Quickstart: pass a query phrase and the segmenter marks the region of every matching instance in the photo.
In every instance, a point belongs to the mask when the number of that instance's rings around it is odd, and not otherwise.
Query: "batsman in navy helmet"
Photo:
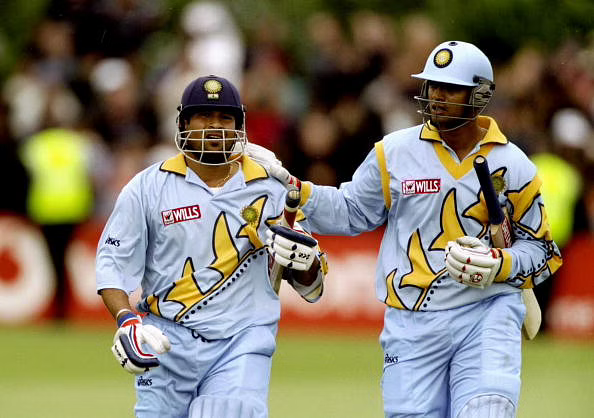
[[[276,282],[280,272],[295,292],[310,303],[321,298],[326,265],[316,240],[305,234],[310,228],[306,219],[295,221],[295,230],[273,225],[284,214],[287,194],[284,185],[268,174],[264,167],[245,153],[246,140],[244,111],[237,89],[226,79],[212,75],[193,80],[182,94],[175,140],[181,153],[155,163],[138,173],[123,187],[99,241],[96,266],[97,290],[117,325],[111,350],[120,367],[135,375],[136,404],[133,415],[138,418],[168,417],[173,418],[267,418],[270,373],[281,309]],[[141,289],[141,298],[133,308],[129,295],[137,288]],[[274,236],[272,245],[264,238]],[[269,253],[274,254],[273,265]]]
[[[186,88],[183,93],[179,109],[178,122],[178,130],[175,138],[176,146],[186,157],[195,162],[207,165],[220,165],[229,164],[237,160],[243,155],[247,137],[245,130],[245,110],[241,102],[239,92],[233,84],[225,78],[211,75],[195,79]],[[222,118],[213,118],[213,113]]]

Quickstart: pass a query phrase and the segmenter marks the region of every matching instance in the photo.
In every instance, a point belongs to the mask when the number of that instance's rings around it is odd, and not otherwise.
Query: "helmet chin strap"
[[[471,104],[467,104],[446,102],[439,102],[427,99],[419,96],[414,97],[420,106],[416,113],[422,114],[423,122],[429,130],[440,132],[450,132],[460,128],[477,119],[485,109],[486,105],[481,107],[479,113],[478,111],[474,117],[440,115],[441,117],[449,120],[450,121],[459,121],[460,123],[454,126],[441,128],[439,125],[443,125],[443,123],[435,122],[431,120],[432,116],[433,116],[431,112],[427,110],[431,103],[438,103],[465,107],[466,109],[470,108],[474,109],[478,107]]]
[[[426,127],[430,130],[439,132],[440,133],[446,132],[450,132],[458,129],[466,125],[470,122],[476,119],[468,119],[464,120],[458,125],[453,127],[447,128],[441,128],[439,123],[435,123],[431,122],[430,118],[428,119],[424,118],[424,123]]]
[[[225,138],[227,129],[201,129],[195,130],[180,131],[176,132],[175,143],[178,150],[184,154],[188,159],[199,164],[215,166],[230,164],[241,158],[245,151],[245,146],[247,139],[245,131],[234,130],[234,136]],[[204,147],[205,142],[215,140],[223,142],[223,149],[219,150],[206,150]],[[205,132],[222,131],[222,138],[219,139],[206,137]],[[200,137],[196,138],[191,137],[193,132],[200,132]],[[227,150],[225,141],[234,142]],[[193,147],[192,144],[201,144],[197,147]]]

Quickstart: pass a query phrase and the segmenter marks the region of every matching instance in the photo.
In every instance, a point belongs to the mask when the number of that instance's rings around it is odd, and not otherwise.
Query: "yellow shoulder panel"
[[[383,141],[375,142],[375,147],[380,173],[382,188],[386,208],[389,210],[391,207],[390,178],[387,168],[385,153],[383,145]]]

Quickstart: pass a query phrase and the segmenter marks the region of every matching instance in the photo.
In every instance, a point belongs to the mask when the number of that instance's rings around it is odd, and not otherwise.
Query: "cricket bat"
[[[279,225],[285,226],[291,228],[293,227],[301,198],[299,189],[292,185],[286,194],[285,205],[282,216],[280,220]],[[277,263],[273,262],[270,273],[270,278],[272,286],[276,293],[279,293],[284,267]]]
[[[486,158],[482,156],[477,156],[473,162],[474,168],[478,178],[485,200],[487,207],[489,219],[491,239],[495,247],[500,248],[504,248],[511,247],[513,240],[512,230],[508,214],[506,208],[500,206],[492,181],[490,172]],[[533,339],[537,334],[541,324],[542,316],[540,307],[532,289],[522,289],[522,298],[526,308],[526,314],[522,329],[524,336],[529,340]]]

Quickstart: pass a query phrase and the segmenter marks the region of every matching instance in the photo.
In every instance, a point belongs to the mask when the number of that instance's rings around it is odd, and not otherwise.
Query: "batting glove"
[[[445,262],[447,271],[453,279],[468,286],[479,288],[483,289],[491,285],[499,272],[502,264],[503,257],[500,249],[488,247],[475,237],[464,236],[454,241],[448,242],[446,249],[446,257]]]
[[[271,176],[279,180],[286,187],[293,185],[300,189],[301,188],[301,184],[300,180],[290,174],[288,170],[283,167],[281,161],[277,159],[275,153],[259,145],[251,143],[247,143],[245,147],[245,154],[255,161],[261,164]]]
[[[170,350],[171,346],[169,339],[157,328],[151,325],[143,325],[140,317],[131,312],[122,316],[118,321],[119,327],[114,336],[113,345],[111,349],[116,359],[124,369],[130,373],[138,375],[150,370],[152,368],[159,366],[160,362],[155,355],[144,352],[142,348],[142,344],[147,343],[157,354],[162,354]]]
[[[317,240],[310,236],[290,228],[278,225],[273,225],[266,232],[267,237],[266,242],[268,251],[275,261],[279,264],[287,268],[295,270],[304,271],[309,270],[317,254]]]

